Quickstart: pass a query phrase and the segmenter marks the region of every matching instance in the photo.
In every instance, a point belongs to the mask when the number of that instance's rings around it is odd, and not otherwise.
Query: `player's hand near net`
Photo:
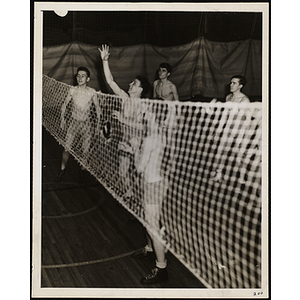
[[[205,110],[206,114],[211,115],[214,113],[214,109],[213,109],[210,107],[206,107]],[[213,98],[210,103],[217,103],[217,98]]]
[[[120,142],[118,146],[118,149],[125,152],[133,154],[134,152],[133,148],[127,143],[125,142]]]

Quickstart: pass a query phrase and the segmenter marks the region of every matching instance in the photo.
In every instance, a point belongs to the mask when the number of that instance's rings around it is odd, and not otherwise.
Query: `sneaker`
[[[59,174],[58,175],[55,179],[55,181],[60,181],[65,175],[65,168],[64,170],[60,170]]]
[[[147,251],[146,247],[143,247],[132,254],[132,257],[137,258],[149,259],[153,259],[155,258],[154,256],[154,252],[152,251]]]
[[[157,268],[152,269],[150,274],[149,274],[145,277],[141,279],[141,283],[144,284],[151,284],[161,282],[168,280],[168,273],[166,268],[162,269],[155,267]]]

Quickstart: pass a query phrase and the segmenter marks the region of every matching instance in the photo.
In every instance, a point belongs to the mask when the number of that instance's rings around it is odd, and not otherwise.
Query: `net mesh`
[[[126,99],[111,95],[77,89],[80,99],[86,104],[78,108],[75,98],[66,105],[66,100],[73,87],[43,75],[43,100],[42,119],[43,125],[56,139],[82,165],[129,211],[151,232],[160,238],[172,253],[200,279],[206,286],[216,288],[261,288],[261,154],[262,116],[261,103],[238,105],[231,103],[198,103],[172,102],[144,99]],[[98,105],[101,113],[97,114]]]

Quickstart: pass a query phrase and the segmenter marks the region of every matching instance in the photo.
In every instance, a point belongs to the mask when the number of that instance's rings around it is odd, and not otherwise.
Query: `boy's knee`
[[[159,230],[159,205],[152,205],[146,204],[145,207],[145,221],[152,227],[158,230]]]

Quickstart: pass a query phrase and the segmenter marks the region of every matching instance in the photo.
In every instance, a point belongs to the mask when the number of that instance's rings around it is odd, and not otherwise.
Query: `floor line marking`
[[[64,206],[62,202],[61,202],[59,198],[54,191],[50,191],[50,193],[53,198],[59,207],[61,211],[63,211],[67,212],[67,211]]]
[[[64,181],[61,185],[63,186],[61,187],[57,187],[57,183],[55,182],[45,182],[43,183],[43,192],[58,191],[69,190],[73,190],[85,188],[95,188],[102,187],[98,184],[95,184],[81,185],[71,182]],[[46,186],[48,185],[53,186],[55,187],[50,189],[46,189],[45,190],[44,185]],[[71,186],[73,187],[70,187]]]
[[[43,219],[54,219],[67,218],[74,217],[89,213],[90,212],[98,208],[103,202],[102,198],[97,204],[90,208],[84,211],[75,213],[69,213],[60,215],[48,216],[43,216]]]
[[[80,262],[67,264],[49,265],[42,265],[42,269],[63,268],[83,266],[88,265],[101,263],[122,258],[129,256],[130,256],[138,250],[134,250],[123,254],[108,258],[95,260],[91,261]]]
[[[49,216],[45,215],[42,216],[43,219],[56,219],[74,217],[79,216],[90,212],[98,208],[103,202],[104,201],[100,191],[97,188],[91,187],[91,189],[96,190],[96,191],[100,197],[98,202],[93,206],[84,211],[73,213],[65,213],[65,214]],[[53,197],[52,193],[55,191],[49,191]],[[66,211],[65,208],[64,211]]]

